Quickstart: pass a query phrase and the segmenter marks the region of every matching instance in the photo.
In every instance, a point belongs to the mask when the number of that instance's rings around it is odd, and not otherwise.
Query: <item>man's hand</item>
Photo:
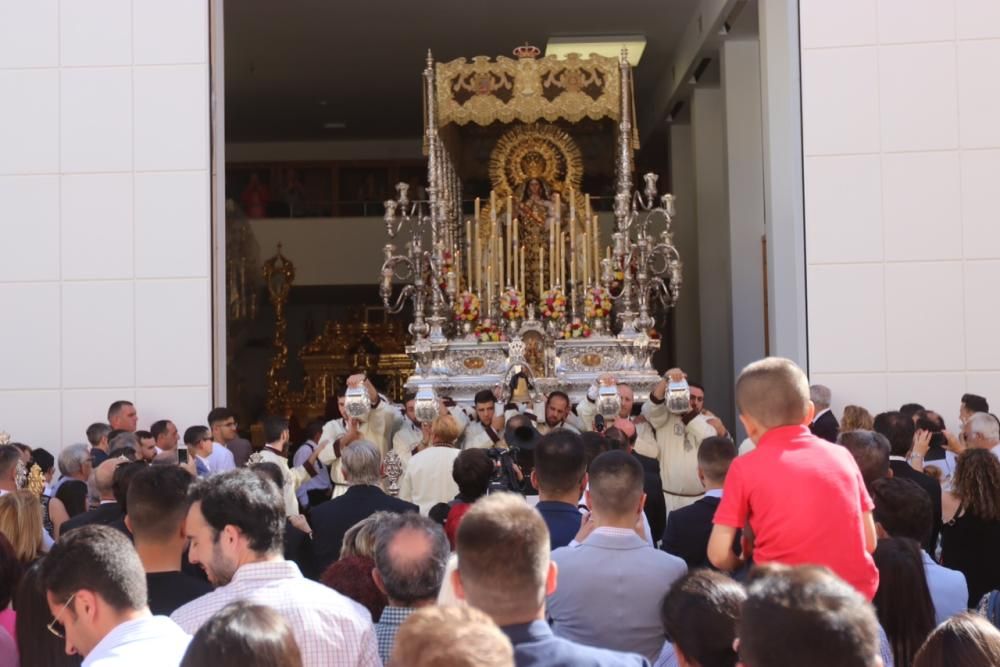
[[[178,465],[185,470],[190,473],[193,477],[197,478],[197,469],[195,459],[196,455],[192,450],[188,449],[188,456],[186,462],[179,462]]]
[[[308,460],[312,464],[316,463],[322,451],[332,443],[329,439],[322,439],[314,449]]]
[[[946,449],[957,455],[961,454],[967,447],[966,443],[961,440],[953,433],[945,429],[943,432],[946,439]]]
[[[665,374],[666,378],[667,378],[671,381],[677,382],[682,380],[686,378],[686,374],[679,368],[670,368]]]
[[[288,517],[289,522],[296,528],[307,534],[312,535],[313,531],[305,516],[300,514],[299,514]]]
[[[358,387],[366,381],[366,376],[363,374],[354,374],[347,378],[346,383],[346,387]]]
[[[616,383],[614,376],[609,373],[602,373],[597,379],[598,385],[603,386],[614,386]]]
[[[927,430],[920,429],[914,434],[911,452],[914,455],[923,458],[927,453],[929,449],[931,439],[933,434]]]

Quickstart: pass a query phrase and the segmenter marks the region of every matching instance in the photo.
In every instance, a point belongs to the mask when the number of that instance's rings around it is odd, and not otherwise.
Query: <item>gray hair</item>
[[[117,450],[130,448],[135,452],[139,452],[139,444],[138,439],[133,432],[124,432],[118,434],[110,441],[108,451],[111,453]]]
[[[393,514],[377,528],[374,560],[389,599],[409,608],[419,602],[436,599],[441,587],[450,554],[450,545],[441,527],[432,520],[416,513]],[[419,535],[425,540],[425,547],[393,548],[393,541],[405,531]]]
[[[373,443],[363,440],[358,440],[345,447],[341,454],[341,461],[342,467],[350,484],[355,485],[377,485],[381,478],[381,456],[379,450]]]
[[[825,409],[830,407],[832,399],[831,390],[824,385],[817,384],[809,386],[810,399],[817,409]]]
[[[1000,424],[994,416],[988,413],[978,412],[972,415],[968,421],[970,433],[976,433],[988,440],[995,442],[1000,440]]]
[[[70,445],[66,447],[59,453],[57,463],[61,477],[68,477],[79,474],[83,469],[84,465],[91,460],[90,445],[80,443]]]
[[[377,530],[385,520],[393,516],[393,512],[383,511],[378,511],[354,524],[345,531],[339,555],[339,560],[354,556],[361,556],[374,560],[375,543]]]
[[[112,430],[109,424],[99,422],[90,425],[86,431],[86,435],[89,443],[93,446],[96,447],[104,437],[108,436]]]

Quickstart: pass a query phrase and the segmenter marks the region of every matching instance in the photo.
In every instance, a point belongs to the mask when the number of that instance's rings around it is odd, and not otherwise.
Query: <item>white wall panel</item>
[[[59,166],[59,79],[57,70],[0,70],[0,129],[0,174],[55,173]]]
[[[876,154],[863,155],[816,157],[805,158],[804,165],[806,238],[809,260],[813,263],[833,263],[881,261],[883,256],[882,207],[883,200],[880,157]]]
[[[883,206],[885,249],[885,260],[890,261],[913,260],[960,259],[962,255],[962,240],[960,206],[961,193],[959,156],[957,152],[942,152],[890,154],[882,157]]]
[[[121,279],[133,277],[132,174],[128,173],[63,175],[61,184],[62,234],[62,279]]]
[[[800,30],[801,47],[806,49],[851,46],[869,45],[877,42],[877,0],[839,0],[835,3],[828,0],[799,0]]]
[[[208,279],[191,279],[187,280],[146,280],[136,282],[136,386],[209,385],[211,373],[211,358],[206,323],[211,321]],[[184,350],[185,354],[177,354],[175,350]]]
[[[209,277],[209,256],[208,233],[210,222],[210,193],[209,174],[207,171],[144,173],[135,174],[135,269],[137,278]]]
[[[99,172],[132,171],[132,74],[130,68],[69,68],[61,71],[60,114],[61,168],[63,172]]]
[[[0,217],[0,248],[17,248],[16,252],[6,252],[0,262],[0,281],[58,280],[60,270],[59,239],[59,176],[0,176],[0,201],[4,202],[5,211]]]
[[[208,63],[208,3],[203,0],[133,0],[132,6],[134,33],[133,32],[135,61],[136,65],[155,64]]]
[[[59,37],[58,0],[0,0],[0,68],[54,67],[58,65],[59,51]]]
[[[60,360],[58,353],[60,310],[59,283],[0,283],[0,312],[11,318],[0,330],[0,389],[34,388],[54,388],[59,386]],[[5,429],[0,422],[0,430]]]
[[[71,0],[60,3],[60,58],[62,66],[101,66],[132,65],[131,0]]]
[[[129,387],[135,384],[134,328],[135,324],[133,282],[129,281],[96,281],[64,282],[62,289],[62,353],[63,357],[62,380],[64,388]]]
[[[946,149],[958,147],[958,119],[956,69],[956,55],[954,41],[929,44],[912,44],[879,48],[879,95],[882,150],[887,152]]]
[[[802,99],[803,118],[809,122],[803,124],[803,148],[805,156],[878,152],[879,144],[877,49],[870,47],[825,49],[804,52],[802,58]]]

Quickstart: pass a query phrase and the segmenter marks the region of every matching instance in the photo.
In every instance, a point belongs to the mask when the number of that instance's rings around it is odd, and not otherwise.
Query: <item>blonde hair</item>
[[[1000,460],[988,449],[968,449],[958,456],[952,482],[953,492],[961,501],[962,508],[970,514],[988,521],[1000,521]]]
[[[765,428],[770,429],[782,426],[801,425],[809,412],[810,392],[808,381],[803,371],[791,360],[779,357],[768,357],[747,365],[741,372],[736,384],[736,401],[741,414],[752,418]]]
[[[28,564],[36,560],[42,549],[42,508],[38,499],[28,491],[19,490],[0,497],[0,531],[10,542],[21,564]]]
[[[844,409],[842,418],[840,424],[840,431],[845,432],[857,430],[864,430],[869,431],[873,430],[873,416],[863,407],[855,405],[847,405]]]
[[[514,667],[512,643],[487,614],[472,607],[447,607],[431,606],[422,608],[410,615],[398,631],[389,663],[393,667]]]
[[[361,556],[374,560],[376,533],[379,526],[386,518],[394,516],[392,512],[380,511],[368,516],[347,529],[344,535],[340,552],[339,559],[343,559],[352,556]]]
[[[436,417],[432,423],[432,433],[434,444],[440,443],[454,444],[461,433],[461,429],[452,414],[447,414]]]

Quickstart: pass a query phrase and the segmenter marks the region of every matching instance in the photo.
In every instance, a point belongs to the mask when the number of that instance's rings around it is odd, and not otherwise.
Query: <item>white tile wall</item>
[[[882,150],[888,152],[958,148],[958,113],[956,71],[956,51],[954,42],[942,42],[883,47],[879,49],[879,94]]]
[[[997,121],[1000,116],[1000,77],[996,76],[1000,68],[1000,39],[958,43],[958,82],[959,100],[962,110],[960,122],[961,145],[965,148],[983,148],[1000,146],[1000,125]]]
[[[208,47],[208,3],[203,0],[173,0],[166,2],[159,0],[132,0],[135,64],[159,64],[204,63]]]
[[[886,261],[908,260],[961,259],[962,251],[960,173],[958,152],[932,152],[928,153],[901,153],[882,156],[883,214]]]
[[[60,267],[59,246],[59,176],[0,176],[0,201],[4,202],[5,211],[0,217],[0,248],[17,248],[16,252],[5,252],[0,263],[0,282],[13,281],[58,280]]]
[[[0,0],[0,68],[37,67],[53,67],[58,64],[59,38],[58,0]]]
[[[830,263],[882,261],[883,256],[882,205],[883,200],[880,157],[876,154],[806,158],[804,163],[806,195],[806,215],[808,255],[814,264]]]
[[[955,36],[956,11],[955,4],[965,0],[878,0],[878,33],[880,42],[884,44],[940,41],[945,40],[954,40]]]
[[[1000,309],[995,307],[1000,276],[1000,209],[996,206],[997,176],[1000,170],[1000,82],[1000,0],[881,0],[838,2],[801,0],[801,28],[810,377],[832,387],[837,408],[854,401],[877,411],[914,400],[939,410],[953,422],[961,392],[978,391],[1000,404]],[[865,326],[830,330],[837,311]],[[883,306],[876,309],[872,296],[861,291],[863,283],[882,296]],[[879,360],[872,337],[884,344],[883,367],[873,365]],[[873,141],[869,122],[874,109],[877,127]],[[847,95],[851,109],[844,111],[837,100]]]
[[[18,439],[56,451],[68,443],[82,441],[88,424],[105,420],[108,404],[117,399],[136,400],[142,427],[156,418],[170,414],[181,424],[202,422],[211,406],[210,205],[209,182],[208,2],[191,0],[0,0],[0,199],[4,206],[0,221],[0,311],[14,325],[0,328],[0,428]]]
[[[878,152],[879,146],[878,86],[879,82],[877,69],[878,51],[872,47],[810,50],[802,54],[802,99],[803,116],[811,121],[803,126],[803,144],[805,156]]]
[[[209,300],[209,283],[207,279],[188,279],[184,280],[150,280],[136,282],[136,386],[205,385],[209,384],[211,371],[210,342],[206,337],[210,329],[207,325],[211,320]],[[180,348],[189,352],[179,356],[170,352]]]
[[[966,258],[988,258],[997,256],[997,250],[1000,246],[1000,209],[997,205],[997,176],[1000,172],[1000,149],[988,150],[964,151],[961,157],[961,184],[962,190],[961,209],[964,240],[964,253]]]
[[[208,242],[210,186],[208,172],[143,173],[135,175],[135,265],[137,278],[209,277],[209,246]]]
[[[127,173],[68,175],[62,177],[61,192],[62,222],[62,275],[64,279],[120,279],[133,277],[132,176]]]
[[[56,70],[0,70],[0,130],[0,174],[54,173],[59,169],[59,78]]]
[[[60,53],[62,66],[97,66],[128,65],[132,64],[131,25],[131,0],[89,0],[85,2],[71,0],[60,3]]]
[[[130,68],[69,68],[61,71],[61,103],[60,107],[61,127],[61,167],[63,172],[97,172],[130,171],[132,167],[132,74]]]
[[[54,388],[59,386],[60,366],[60,356],[52,352],[58,348],[60,328],[60,318],[59,283],[12,283],[0,284],[0,313],[15,314],[0,332],[0,389],[24,388],[29,389]]]
[[[206,65],[190,65],[186,66],[135,68],[135,167],[137,171],[189,169],[207,169],[209,160],[208,117],[208,69]]]

